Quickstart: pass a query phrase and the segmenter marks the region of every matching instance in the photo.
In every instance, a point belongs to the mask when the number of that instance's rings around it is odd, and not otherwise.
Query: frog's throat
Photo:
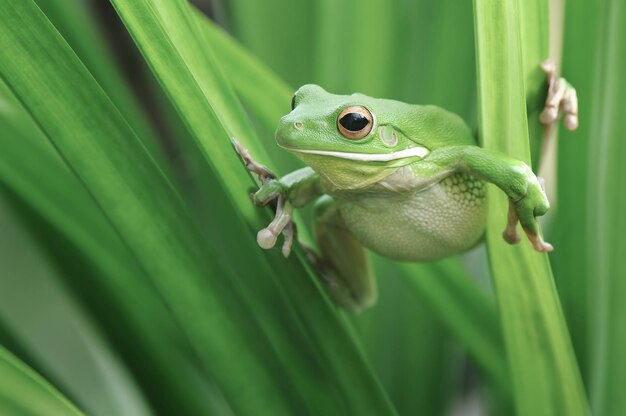
[[[380,154],[354,153],[346,152],[300,149],[286,147],[284,148],[290,151],[300,153],[328,156],[351,160],[367,162],[387,162],[401,159],[418,157],[421,159],[425,158],[430,152],[427,148],[418,146],[395,152]]]

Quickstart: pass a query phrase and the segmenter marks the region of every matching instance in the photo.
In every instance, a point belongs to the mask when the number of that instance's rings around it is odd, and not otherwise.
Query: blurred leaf
[[[157,408],[176,408],[180,412],[194,414],[206,410],[210,395],[201,383],[184,383],[200,374],[188,366],[195,359],[175,322],[148,280],[99,208],[74,175],[69,171],[40,130],[2,82],[0,82],[0,98],[3,103],[0,109],[0,145],[3,150],[0,160],[0,180],[10,191],[7,196],[17,204],[19,213],[56,262],[65,281],[92,312],[144,389]],[[132,340],[128,340],[128,334],[133,334]],[[153,326],[156,319],[160,326]]]
[[[393,97],[406,102],[441,106],[462,116],[471,127],[476,125],[476,110],[475,61],[473,31],[472,6],[471,2],[461,2],[454,0],[400,0],[392,29],[396,34],[392,44],[386,47],[395,48],[391,76],[385,76],[396,80],[393,84]]]
[[[400,13],[398,0],[370,0],[365,8],[359,0],[346,0],[338,2],[333,0],[319,0],[315,2],[316,14],[319,18],[315,20],[315,39],[312,62],[316,81],[323,87],[330,91],[343,94],[359,92],[373,96],[383,96],[389,92],[394,81],[393,77],[389,76],[398,62],[394,45],[396,40],[395,21]]]
[[[358,329],[369,357],[400,415],[444,415],[452,398],[461,369],[459,365],[462,357],[456,343],[452,340],[434,312],[431,305],[412,286],[412,276],[422,279],[440,279],[444,276],[435,276],[431,269],[423,266],[418,270],[412,269],[410,274],[388,260],[376,256],[373,260],[377,276],[383,276],[377,305],[363,314],[353,319]],[[394,347],[390,355],[390,345]]]
[[[227,3],[230,7],[233,33],[255,56],[275,71],[292,86],[298,86],[313,82],[313,76],[312,58],[316,51],[317,46],[314,42],[315,38],[315,22],[324,20],[327,16],[319,13],[316,6],[319,1],[297,0],[287,1],[281,0],[266,0],[262,2],[254,0],[232,0]]]
[[[23,416],[36,416],[45,414],[50,416],[73,415],[81,415],[82,413],[42,378],[0,345],[0,413],[8,415]]]
[[[468,353],[491,383],[493,388],[506,398],[510,392],[508,368],[504,358],[502,341],[495,306],[491,300],[478,287],[453,259],[428,265],[400,265],[397,270],[415,289],[415,296],[428,306],[445,328],[466,348]]]
[[[596,41],[595,82],[590,98],[589,142],[589,191],[588,208],[589,212],[587,250],[590,255],[589,264],[594,281],[589,286],[591,294],[590,337],[592,341],[590,392],[593,413],[598,415],[615,416],[623,414],[626,407],[626,399],[621,388],[626,382],[626,329],[624,323],[626,308],[623,297],[626,292],[626,245],[624,237],[626,230],[626,196],[624,189],[626,146],[623,139],[626,126],[623,100],[626,93],[626,84],[623,69],[626,64],[626,51],[624,47],[626,6],[623,2],[611,0],[603,3],[598,11],[600,17]]]
[[[508,204],[503,194],[490,186],[489,210],[490,214],[487,232],[489,256],[501,318],[501,322],[513,387],[516,409],[520,415],[572,415],[588,413],[587,403],[553,282],[547,256],[535,253],[526,240],[517,246],[507,246],[500,234],[505,223]],[[526,122],[524,56],[535,56],[529,52],[522,53],[522,48],[538,47],[529,41],[521,42],[521,15],[518,0],[497,1],[487,0],[474,0],[475,10],[481,134],[486,148],[505,152],[529,163],[528,130]],[[537,26],[542,22],[527,17],[526,25]]]
[[[94,6],[91,0],[35,0],[38,6],[72,48],[99,84],[122,113],[127,121],[137,133],[139,137],[163,170],[168,173],[166,166],[166,157],[160,147],[153,128],[139,105],[137,98],[133,95],[133,91],[124,79],[120,69],[116,65],[113,55],[108,49],[107,40],[99,30],[99,25],[92,15]]]
[[[594,171],[589,170],[590,151],[597,145],[596,132],[592,132],[591,127],[595,104],[592,99],[597,84],[595,71],[607,65],[607,61],[596,65],[599,27],[598,20],[599,8],[595,3],[578,0],[568,0],[565,10],[565,26],[562,73],[576,89],[579,100],[579,127],[574,133],[562,129],[558,143],[556,214],[550,228],[556,249],[551,258],[557,286],[584,380],[589,390],[591,331],[590,291],[596,284],[596,271],[592,269],[590,261],[596,252],[589,249],[589,244],[594,245],[595,241],[590,239],[589,221],[597,215],[588,189],[594,185],[593,180]],[[575,238],[571,235],[575,229]]]
[[[275,144],[274,135],[279,118],[289,111],[289,104],[295,90],[289,86],[236,41],[206,17],[199,12],[195,11],[196,17],[206,38],[206,42],[213,50],[217,60],[242,102],[249,111],[260,135],[259,141],[267,152],[270,158],[277,166],[277,174],[285,174],[303,166],[297,158]]]
[[[0,42],[1,46],[0,73],[88,189],[106,214],[160,292],[194,347],[206,368],[216,377],[229,396],[247,394],[247,400],[237,400],[238,406],[259,409],[268,406],[280,413],[286,408],[268,370],[260,364],[239,329],[232,323],[233,311],[227,312],[224,305],[231,296],[215,282],[205,277],[225,274],[223,266],[206,261],[206,256],[198,250],[206,246],[189,219],[186,209],[178,195],[164,177],[121,115],[32,2],[17,3],[4,2],[0,10]],[[241,383],[239,377],[257,378],[258,384]]]
[[[14,213],[4,194],[0,194],[0,262],[3,272],[0,281],[0,331],[3,344],[86,412],[95,415],[130,414],[141,416],[151,414],[143,396],[130,376],[126,367],[111,349],[82,307],[77,304],[60,280],[48,257],[48,250],[43,250],[22,225],[16,214],[23,215],[18,206]],[[3,340],[9,338],[8,344]]]

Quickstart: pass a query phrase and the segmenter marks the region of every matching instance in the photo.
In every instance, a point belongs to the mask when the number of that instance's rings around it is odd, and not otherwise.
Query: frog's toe
[[[521,241],[521,237],[520,235],[515,228],[513,228],[507,227],[503,233],[503,237],[505,241],[509,244],[514,245],[520,242]]]
[[[509,201],[509,208],[508,213],[507,224],[505,229],[503,233],[503,237],[506,242],[512,245],[519,243],[521,241],[521,237],[517,230],[517,226],[519,219],[517,212],[516,207],[513,201]]]
[[[231,141],[233,145],[235,150],[244,162],[246,167],[249,171],[258,175],[259,179],[263,182],[275,178],[275,175],[262,165],[254,160],[247,149],[234,137],[231,137]]]
[[[554,77],[556,73],[556,63],[554,59],[550,58],[548,58],[540,64],[540,68],[542,69],[545,74],[547,78]]]
[[[264,249],[269,249],[273,247],[276,243],[278,236],[272,229],[268,228],[264,228],[257,233],[257,242],[260,247]]]
[[[528,239],[536,251],[541,252],[551,252],[554,248],[551,244],[544,241],[540,233],[540,229],[539,224],[533,213],[533,209],[529,207],[521,209],[518,213],[522,227]]]
[[[295,235],[295,226],[293,222],[290,222],[283,231],[284,241],[283,245],[281,250],[284,257],[286,258],[290,255],[292,248]]]
[[[555,107],[546,105],[543,110],[540,114],[540,120],[542,124],[547,125],[552,124],[557,120],[558,116],[558,109]]]
[[[576,90],[570,85],[568,85],[568,89],[565,95],[562,107],[565,114],[564,120],[564,124],[567,129],[571,131],[577,129],[578,125],[578,100]]]
[[[534,249],[539,252],[550,252],[554,250],[553,246],[549,243],[543,240],[542,236],[537,232],[529,230],[524,228],[526,234]]]

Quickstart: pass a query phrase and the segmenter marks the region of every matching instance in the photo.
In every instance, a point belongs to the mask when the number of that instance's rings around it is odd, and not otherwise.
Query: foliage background
[[[619,101],[626,91],[623,76],[626,7],[619,1],[457,1],[199,0],[192,6],[184,0],[0,0],[0,414],[246,414],[419,414],[622,415],[626,407],[620,388],[626,380],[626,332],[621,322],[626,315],[621,297],[626,291],[624,200],[622,189],[624,110]],[[301,84],[316,83],[335,93],[358,92],[410,102],[436,104],[456,112],[481,134],[482,144],[536,163],[542,132],[536,120],[545,85],[536,65],[547,56],[562,57],[562,73],[579,90],[581,127],[577,132],[561,134],[556,155],[545,164],[553,208],[545,224],[546,237],[557,249],[548,257],[532,253],[526,244],[510,249],[500,239],[505,204],[492,191],[488,244],[460,258],[429,265],[401,264],[374,257],[380,293],[379,306],[355,318],[333,308],[300,251],[285,261],[278,250],[261,251],[253,235],[271,219],[271,212],[253,208],[246,194],[256,186],[230,147],[229,136],[236,136],[273,170],[282,175],[301,165],[273,144],[275,120],[288,111],[292,91]],[[307,210],[298,219],[302,239],[309,241]]]

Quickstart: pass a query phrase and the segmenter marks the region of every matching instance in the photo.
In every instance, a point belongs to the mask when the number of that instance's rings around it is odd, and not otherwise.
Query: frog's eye
[[[373,125],[373,117],[371,112],[366,108],[362,106],[349,106],[340,112],[337,119],[337,127],[340,133],[345,137],[349,139],[356,140],[361,139],[368,135],[372,129]]]
[[[291,110],[293,111],[295,109],[296,103],[296,94],[294,94],[291,100]]]

